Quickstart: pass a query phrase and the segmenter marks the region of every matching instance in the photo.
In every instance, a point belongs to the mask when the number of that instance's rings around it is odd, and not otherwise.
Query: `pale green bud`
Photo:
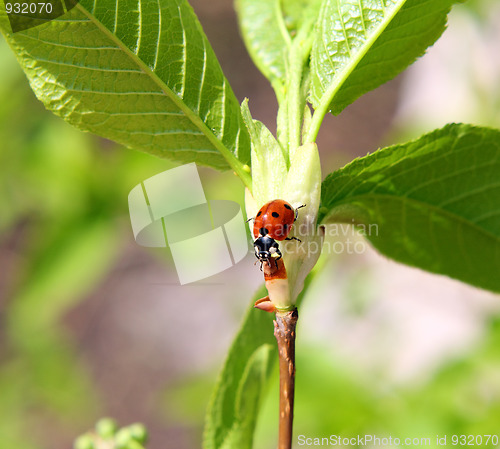
[[[266,126],[258,120],[253,120],[248,107],[248,100],[244,100],[241,106],[241,110],[244,121],[251,137],[252,182],[252,193],[255,200],[261,206],[271,200],[279,198],[281,193],[286,176],[287,170],[287,165],[283,150],[278,142]]]
[[[133,439],[141,443],[145,443],[147,439],[148,435],[147,436],[147,431],[144,425],[140,423],[134,423],[128,427],[130,433]]]
[[[114,436],[118,428],[116,421],[110,418],[101,418],[96,424],[95,428],[98,435],[105,439],[109,439]]]
[[[74,449],[95,449],[94,441],[93,440],[92,436],[88,434],[83,434],[85,435],[82,435],[76,439],[74,445]]]
[[[283,247],[283,256],[288,275],[290,290],[290,305],[294,304],[298,295],[302,291],[305,278],[315,265],[321,253],[324,235],[324,227],[317,228],[316,224],[321,194],[321,168],[318,150],[315,143],[309,143],[299,147],[295,152],[283,188],[282,198],[288,202],[295,208],[305,204],[299,211],[298,218],[293,227],[292,235],[298,238],[302,241],[288,241]]]
[[[133,438],[129,428],[122,428],[116,433],[115,438],[116,447],[119,449],[126,449]]]
[[[135,440],[130,440],[126,448],[127,449],[144,449],[144,447],[142,444]]]
[[[254,183],[254,196],[247,189],[245,198],[247,217],[254,217],[258,211],[266,202],[276,199],[283,199],[289,203],[295,208],[302,206],[298,211],[298,218],[293,227],[290,235],[299,238],[301,242],[295,240],[279,242],[288,278],[268,286],[269,297],[277,309],[286,310],[291,308],[295,303],[297,297],[303,288],[305,278],[315,265],[321,253],[324,235],[324,227],[317,228],[316,223],[320,201],[321,187],[321,169],[318,151],[316,144],[308,143],[296,149],[288,171],[281,182],[281,188],[273,188],[270,195],[256,189],[257,185]],[[254,225],[250,221],[250,231]],[[264,177],[266,183],[270,180]],[[270,286],[274,291],[269,291]]]

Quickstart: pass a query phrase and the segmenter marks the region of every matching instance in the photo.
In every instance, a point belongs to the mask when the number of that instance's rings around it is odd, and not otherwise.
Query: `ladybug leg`
[[[274,259],[276,267],[277,270],[278,268],[278,266],[277,261],[282,258],[282,254],[279,249],[278,247],[276,250],[276,254],[278,254],[278,257]]]
[[[292,241],[290,240],[295,240],[299,242],[303,242],[301,240],[295,237],[288,238],[288,237],[284,240]]]
[[[255,217],[253,217],[249,218],[247,221],[246,219],[246,223],[251,222],[249,221],[255,220]]]
[[[294,221],[296,221],[298,217],[298,209],[302,208],[306,206],[305,204],[298,206],[295,210],[295,217]]]

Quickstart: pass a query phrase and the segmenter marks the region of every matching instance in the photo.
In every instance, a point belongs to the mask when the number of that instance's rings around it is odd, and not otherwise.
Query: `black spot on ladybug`
[[[284,204],[284,207],[289,210],[293,209],[287,204]]]
[[[262,213],[262,211],[259,211],[257,215],[258,218]]]
[[[268,229],[264,228],[260,228],[259,231],[259,233],[263,236],[267,235],[269,233]]]
[[[280,217],[279,216],[279,213],[275,212],[272,212],[272,216],[276,218]]]

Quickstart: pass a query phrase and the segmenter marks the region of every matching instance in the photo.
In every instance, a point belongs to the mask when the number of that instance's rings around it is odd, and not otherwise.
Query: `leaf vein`
[[[197,112],[199,115],[201,111],[201,106],[203,91],[205,80],[207,61],[207,51],[206,46],[205,39],[202,39],[203,47],[203,62],[202,73],[198,95]]]
[[[490,189],[500,187],[500,182],[496,182],[491,184],[481,186],[475,189],[465,192],[462,194],[451,198],[438,204],[439,207],[449,206],[449,205],[462,200],[471,196],[486,192]],[[473,171],[473,169],[470,169],[466,171]]]
[[[119,4],[119,0],[116,0],[115,16],[114,27],[113,31],[112,32],[115,36],[116,34],[116,33],[118,25],[118,18]]]
[[[155,53],[153,66],[152,68],[153,72],[155,72],[157,65],[159,53],[160,43],[161,38],[162,18],[162,12],[161,7],[159,1],[161,0],[155,0],[157,1],[158,9],[158,27],[157,44],[155,47]]]
[[[138,21],[138,35],[136,43],[136,49],[135,53],[138,55],[139,54],[141,45],[142,37],[143,20],[142,13],[142,1],[138,0],[138,16],[139,14]]]
[[[43,44],[47,44],[52,46],[65,48],[72,49],[88,51],[89,50],[112,50],[117,51],[115,50],[122,51],[119,47],[108,46],[94,47],[76,46],[67,44],[63,44],[51,41],[44,40],[39,38],[36,38],[27,34],[23,34],[23,39],[29,39]],[[68,22],[70,21],[65,21]],[[78,22],[80,21],[75,21]]]
[[[346,33],[345,26],[345,24],[341,9],[340,2],[337,1],[336,3],[339,16],[339,19],[342,27],[342,31],[345,39],[346,45],[347,50],[349,55],[349,58],[352,58],[352,54],[348,37]]]
[[[155,96],[159,96],[167,98],[164,92],[145,91],[127,92],[100,91],[92,90],[90,89],[86,90],[82,90],[68,87],[67,90],[78,93],[90,94],[111,95],[115,95],[119,96],[124,95],[143,95],[147,96],[150,95]]]
[[[361,0],[358,0],[358,4],[360,13],[361,23],[363,30],[363,32],[366,40],[368,37],[364,18],[364,14]]]
[[[106,73],[112,72],[123,73],[134,73],[143,75],[145,73],[141,71],[133,69],[116,69],[106,68],[91,66],[85,66],[73,64],[70,63],[51,60],[49,60],[37,57],[36,62],[43,62],[59,66],[64,66],[95,71],[98,71]]]
[[[152,136],[173,135],[204,135],[203,133],[199,131],[179,130],[175,130],[159,132],[145,131],[127,131],[123,131],[127,133],[127,134],[138,135],[148,135]]]
[[[182,83],[181,90],[179,94],[183,99],[185,90],[187,74],[187,40],[186,36],[185,27],[183,23],[182,14],[180,4],[178,7],[179,18],[181,25],[183,41],[182,47],[183,49],[183,56],[182,79]]]
[[[339,206],[353,203],[353,201],[359,201],[364,199],[378,201],[384,198],[388,198],[392,200],[413,202],[418,205],[420,205],[435,211],[439,214],[450,217],[455,220],[460,222],[474,229],[478,232],[500,243],[500,237],[493,234],[487,230],[479,226],[467,218],[459,215],[447,209],[441,209],[434,205],[418,199],[388,194],[377,194],[368,195],[364,194],[353,197],[346,198],[333,204],[330,208],[332,210]],[[327,218],[330,212],[325,218]]]
[[[500,216],[500,210],[491,210],[493,211],[488,211],[488,212],[475,218],[473,221],[476,224],[489,219],[496,216]]]

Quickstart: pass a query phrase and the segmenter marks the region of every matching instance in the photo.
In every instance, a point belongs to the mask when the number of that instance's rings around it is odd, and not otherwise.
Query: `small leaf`
[[[251,306],[231,347],[208,408],[207,412],[204,435],[203,449],[251,449],[256,419],[262,397],[266,386],[269,382],[272,369],[277,359],[277,347],[274,335],[273,319],[274,315],[252,308],[255,300],[266,295],[266,289],[262,286],[251,301]],[[314,271],[306,280],[306,285],[297,301],[298,307],[314,275]]]
[[[249,358],[240,382],[235,400],[235,420],[232,426],[219,449],[247,448],[251,449],[253,441],[253,435],[258,415],[261,400],[267,380],[271,375],[272,369],[274,366],[275,356],[273,356],[274,347],[270,344],[263,344]]]
[[[426,48],[434,43],[444,30],[446,25],[446,17],[452,4],[461,0],[325,0],[320,13],[311,57],[312,87],[311,101],[315,109],[322,107],[337,115],[348,105],[363,94],[377,87],[394,77],[425,52]]]
[[[288,0],[282,2],[282,6],[285,23],[292,37],[294,37],[301,29],[304,25],[309,26],[309,22],[316,19],[319,13],[322,1],[320,0]]]
[[[156,2],[142,2],[138,0],[82,0],[67,14],[46,24],[12,34],[3,7],[0,16],[0,29],[5,35],[23,68],[37,97],[52,111],[80,129],[92,132],[130,147],[182,163],[194,162],[220,169],[232,168],[240,174],[242,165],[250,162],[250,142],[239,111],[239,105],[227,81],[192,9],[185,0],[160,0]]]
[[[242,445],[234,446],[240,449],[251,449],[256,415],[255,402],[260,401],[264,382],[253,383],[250,388],[243,390],[242,386],[247,382],[247,373],[255,369],[253,360],[264,357],[265,348],[271,348],[275,343],[273,332],[273,315],[251,308],[248,311],[242,326],[233,343],[222,371],[211,402],[208,409],[204,437],[203,449],[221,449],[226,447],[226,440],[237,441]],[[275,351],[269,351],[266,367],[261,363],[261,369],[266,369],[273,364],[276,358]],[[246,414],[241,409],[241,405],[246,402],[253,413]],[[260,288],[252,302],[265,295],[265,288]],[[247,395],[247,401],[243,395]]]
[[[423,136],[415,141],[386,148],[351,163],[326,177],[322,186],[322,204],[320,220],[324,223],[344,222],[357,224],[376,248],[385,255],[400,262],[432,272],[446,275],[485,289],[500,292],[500,178],[500,131],[466,125],[453,124]]]
[[[286,61],[291,39],[288,31],[285,25],[281,9],[280,0],[236,0],[236,9],[244,41],[249,53],[257,67],[270,81],[274,85],[280,86],[284,81],[286,74]]]
[[[259,208],[268,201],[278,198],[282,198],[282,189],[287,173],[287,166],[284,154],[280,145],[269,130],[262,122],[252,119],[248,105],[248,100],[245,100],[241,106],[242,115],[246,124],[249,133],[251,137],[252,178],[253,184],[252,194]]]

